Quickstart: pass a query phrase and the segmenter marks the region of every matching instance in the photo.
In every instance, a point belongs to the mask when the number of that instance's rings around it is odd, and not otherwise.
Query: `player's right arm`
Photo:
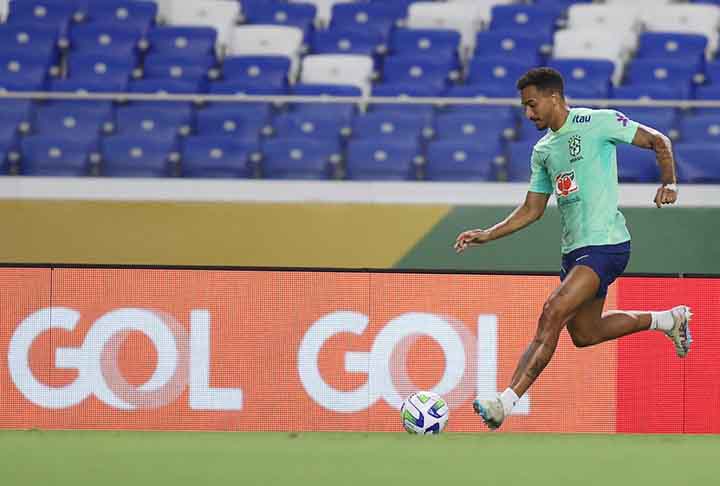
[[[460,253],[468,247],[482,244],[511,234],[531,224],[541,218],[547,205],[550,195],[549,193],[537,192],[528,191],[524,203],[516,208],[511,214],[502,221],[487,229],[475,229],[466,231],[458,235],[454,247],[456,252]]]

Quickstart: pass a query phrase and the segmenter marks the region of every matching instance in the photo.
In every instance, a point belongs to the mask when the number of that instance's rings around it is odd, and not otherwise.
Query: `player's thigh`
[[[573,336],[583,336],[592,334],[602,316],[602,312],[605,304],[605,296],[597,297],[587,301],[579,307],[575,313],[570,319],[567,324],[568,332]]]
[[[581,308],[594,300],[600,285],[600,278],[591,268],[583,265],[577,265],[571,269],[560,285],[550,296],[545,304],[544,313],[550,313],[553,321],[560,321],[564,324],[569,319],[576,315]]]

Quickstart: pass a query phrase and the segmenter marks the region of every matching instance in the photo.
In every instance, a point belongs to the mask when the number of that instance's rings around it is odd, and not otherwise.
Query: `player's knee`
[[[560,328],[564,318],[564,311],[562,307],[556,299],[550,299],[544,304],[542,314],[540,320],[542,324],[546,327]]]
[[[595,345],[593,337],[578,331],[570,331],[569,333],[572,341],[574,345],[578,348],[582,348],[590,346]]]

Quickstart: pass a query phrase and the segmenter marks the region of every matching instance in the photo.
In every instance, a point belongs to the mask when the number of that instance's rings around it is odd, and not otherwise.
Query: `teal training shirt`
[[[630,120],[623,114],[614,110],[594,110],[586,108],[572,108],[562,127],[556,131],[549,129],[544,137],[535,144],[531,158],[531,174],[529,191],[555,195],[561,218],[562,236],[562,253],[567,253],[583,246],[616,244],[630,240],[624,217],[618,209],[618,187],[616,149],[616,143],[631,143],[639,124]]]

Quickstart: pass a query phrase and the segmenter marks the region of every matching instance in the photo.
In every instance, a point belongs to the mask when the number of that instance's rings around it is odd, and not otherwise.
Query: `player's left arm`
[[[633,139],[632,144],[642,148],[651,149],[655,152],[658,165],[660,169],[661,187],[657,190],[654,202],[659,209],[663,204],[671,204],[676,202],[678,193],[676,176],[675,163],[672,150],[672,144],[669,138],[662,133],[652,128],[639,124]]]

